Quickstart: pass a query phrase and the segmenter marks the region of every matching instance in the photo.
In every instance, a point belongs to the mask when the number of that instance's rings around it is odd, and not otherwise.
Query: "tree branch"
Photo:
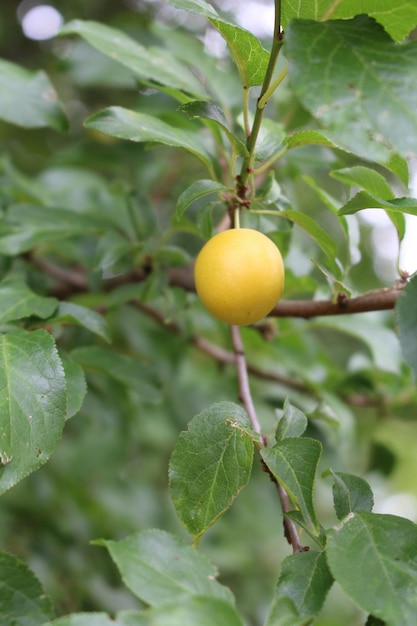
[[[394,308],[398,298],[407,282],[407,278],[401,278],[391,287],[372,290],[354,297],[350,297],[345,294],[340,293],[336,300],[280,300],[270,312],[269,317],[294,317],[308,319],[313,317],[352,314],[374,311],[390,310]],[[61,298],[69,297],[73,294],[86,291],[89,287],[85,274],[77,270],[61,268],[43,259],[31,257],[31,261],[41,270],[52,277],[57,281],[57,286],[51,289],[49,294]],[[168,268],[167,271],[170,285],[179,287],[191,292],[195,292],[195,288],[193,272],[193,263],[187,266]],[[124,284],[144,281],[150,272],[144,268],[138,267],[125,274],[103,281],[103,289],[108,292]]]
[[[314,317],[360,313],[374,311],[390,310],[394,308],[398,298],[407,283],[407,277],[399,279],[392,287],[371,290],[354,297],[350,297],[340,292],[336,299],[318,300],[280,300],[268,315],[271,317],[295,317],[307,319]],[[169,270],[169,276],[170,284],[181,287],[189,291],[195,291],[193,272],[193,264],[185,267],[173,268]]]
[[[307,319],[314,317],[347,314],[353,314],[374,311],[390,310],[394,308],[398,298],[407,282],[406,279],[401,279],[392,287],[372,290],[358,296],[352,298],[344,294],[340,294],[335,300],[282,300],[276,305],[269,315],[273,317],[297,317]]]
[[[253,364],[246,363],[248,373],[260,379],[286,386],[297,391],[315,396],[316,394],[315,390],[300,380],[280,374],[267,371]],[[195,335],[191,335],[188,340],[198,349],[221,363],[233,365],[236,361],[235,354],[202,337]],[[178,334],[182,333],[181,327],[174,322],[167,322],[159,311],[148,305],[144,304],[137,300],[130,302],[138,309],[147,315],[160,325],[174,334]]]
[[[261,428],[257,417],[250,390],[249,381],[243,343],[239,326],[231,325],[231,332],[234,350],[236,366],[239,384],[239,397],[247,412],[253,428],[255,432],[261,435]],[[261,437],[264,445],[267,442]]]
[[[306,550],[306,549],[301,543],[295,522],[284,515],[292,509],[292,507],[287,493],[281,484],[270,474],[276,486],[284,516],[283,521],[285,537],[293,549],[293,553],[302,552]],[[268,467],[267,470],[269,472]]]
[[[240,327],[232,325],[231,330],[235,356],[239,385],[239,396],[247,412],[253,428],[255,432],[261,435],[261,444],[263,448],[267,445],[267,439],[261,432],[261,428],[256,413],[251,394],[248,375],[248,371],[240,329]],[[287,492],[275,477],[262,459],[262,467],[269,475],[276,487],[283,513],[283,518],[284,534],[288,542],[293,547],[293,553],[304,551],[304,548],[301,543],[296,524],[284,514],[292,509]]]

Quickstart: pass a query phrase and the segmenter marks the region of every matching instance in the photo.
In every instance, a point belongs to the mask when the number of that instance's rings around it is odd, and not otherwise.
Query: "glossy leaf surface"
[[[417,43],[396,45],[380,26],[366,16],[360,16],[350,20],[339,20],[324,22],[297,20],[289,25],[286,35],[286,52],[289,58],[289,75],[296,94],[304,105],[330,133],[329,138],[358,154],[376,160],[388,160],[391,149],[405,157],[414,153],[417,137],[417,121],[413,104],[417,98],[417,86],[414,80],[417,57]],[[380,106],[381,100],[385,103],[382,111]],[[378,116],[373,113],[380,110]]]
[[[132,535],[118,542],[101,540],[97,543],[106,547],[119,570],[125,583],[133,593],[149,606],[159,606],[186,601],[192,596],[204,596],[222,599],[232,604],[234,600],[230,591],[215,580],[217,573],[215,568],[205,557],[179,538],[159,530],[150,530]]]
[[[0,622],[5,625],[10,623],[14,626],[41,626],[44,622],[53,618],[54,614],[50,598],[46,595],[39,581],[27,565],[14,556],[5,552],[0,552]]]
[[[300,510],[307,525],[318,531],[318,525],[313,502],[313,492],[317,466],[321,453],[321,444],[316,440],[301,437],[284,439],[271,448],[261,450],[262,457],[266,464],[278,481],[286,490],[294,506]]]
[[[333,582],[333,578],[328,568],[324,552],[319,552],[311,550],[306,552],[290,555],[282,562],[280,575],[278,580],[277,589],[277,593],[278,597],[287,597],[291,599],[297,609],[298,613],[301,617],[307,617],[313,615],[318,615],[323,605],[327,594]]]
[[[38,330],[30,333],[22,330],[15,330],[0,336],[0,441],[0,492],[3,492],[47,461],[61,436],[66,412],[66,388],[64,370],[53,339],[46,331]]]
[[[0,119],[18,126],[29,128],[49,127],[56,130],[64,130],[68,125],[54,88],[45,72],[41,71],[32,72],[1,58],[0,63]]]
[[[246,412],[237,405],[227,402],[223,402],[211,406],[192,419],[187,430],[179,436],[170,461],[169,471],[171,496],[178,515],[187,529],[195,538],[199,538],[231,505],[234,499],[248,482],[251,473],[254,449],[250,425]]]
[[[201,85],[187,67],[167,53],[163,48],[154,47],[146,48],[123,32],[107,25],[92,21],[74,20],[61,28],[60,35],[76,34],[82,37],[98,50],[127,67],[140,77],[157,85],[159,83],[163,85],[195,94],[202,95],[204,91]]]
[[[336,530],[329,531],[326,552],[331,572],[343,589],[362,609],[383,620],[390,626],[400,626],[413,623],[417,610],[417,596],[415,592],[417,584],[417,525],[406,519],[390,515],[375,514],[368,512],[357,512]]]
[[[195,134],[183,129],[175,127],[153,116],[115,106],[103,110],[88,118],[85,123],[85,127],[94,129],[111,136],[138,142],[153,142],[184,149],[198,157],[210,168],[211,164],[210,157],[204,145]]]
[[[417,335],[415,331],[417,320],[417,275],[411,279],[410,283],[406,286],[397,303],[396,308],[398,331],[402,352],[406,361],[417,377]]]

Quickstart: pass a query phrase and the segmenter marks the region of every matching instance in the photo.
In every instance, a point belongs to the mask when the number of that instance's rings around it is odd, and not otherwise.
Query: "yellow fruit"
[[[217,318],[230,324],[239,325],[253,324],[266,316],[272,309],[282,294],[284,283],[284,265],[279,249],[267,236],[255,230],[242,228],[226,230],[217,234],[204,245],[196,260],[194,274],[197,293],[204,306]]]

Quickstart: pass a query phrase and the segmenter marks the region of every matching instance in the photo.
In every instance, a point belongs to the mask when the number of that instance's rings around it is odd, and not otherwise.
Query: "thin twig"
[[[293,553],[302,552],[306,550],[301,543],[296,525],[294,521],[285,515],[288,512],[293,509],[287,493],[281,484],[273,477],[272,477],[276,486],[282,509],[284,515],[283,519],[284,531],[285,536],[288,542],[293,548]]]
[[[285,386],[296,391],[307,394],[313,397],[317,397],[317,393],[314,388],[302,381],[294,378],[277,373],[265,370],[253,364],[246,362],[247,372],[257,378],[263,380]],[[233,365],[237,361],[234,353],[198,335],[190,335],[189,342],[202,352],[213,358],[220,363],[228,365]],[[183,332],[179,324],[171,321],[167,321],[159,311],[148,305],[144,304],[137,300],[135,300],[130,303],[165,329],[175,334],[180,334]],[[381,399],[368,396],[364,394],[352,394],[343,397],[344,401],[348,404],[359,407],[378,407],[381,403]]]
[[[87,289],[88,286],[85,274],[82,270],[74,269],[62,268],[45,259],[40,258],[33,254],[30,254],[29,257],[32,264],[45,274],[47,274],[56,280],[70,285],[77,289],[83,290]]]
[[[238,326],[232,325],[231,330],[232,340],[234,349],[236,366],[239,384],[239,396],[247,412],[253,428],[256,433],[261,434],[261,428],[257,417],[250,390],[248,373],[247,369],[243,343],[241,336],[240,329]]]
[[[305,383],[301,381],[291,377],[276,373],[267,371],[251,363],[246,363],[248,373],[259,379],[283,385],[295,390],[315,396],[316,392]],[[196,348],[215,359],[220,363],[229,364],[235,364],[236,360],[235,354],[200,336],[196,335],[190,335],[189,340]],[[144,304],[137,300],[131,302],[134,306],[147,315],[160,325],[174,334],[182,334],[182,329],[177,323],[170,321],[166,321],[164,317],[159,311],[148,305]]]
[[[252,398],[249,382],[248,370],[240,328],[236,326],[231,326],[232,341],[234,348],[234,355],[200,337],[194,337],[192,341],[195,346],[219,360],[228,363],[235,360],[239,384],[239,396],[248,414],[253,430],[261,436],[261,446],[266,447],[266,438],[261,435],[261,430]],[[284,534],[294,553],[304,551],[299,537],[296,524],[289,518],[285,514],[291,510],[291,503],[285,490],[263,461],[263,466],[276,487],[283,513]],[[175,333],[180,333],[180,327],[172,322],[165,322],[162,315],[154,309],[135,300],[135,305],[142,311],[150,316],[157,322]]]
[[[253,428],[255,432],[261,435],[261,444],[264,448],[267,443],[266,437],[261,434],[261,428],[257,416],[250,389],[248,373],[242,338],[241,339],[240,327],[231,325],[231,332],[234,349],[239,385],[239,396],[247,412]],[[283,513],[284,534],[288,542],[292,547],[294,553],[303,551],[304,550],[299,537],[296,525],[292,520],[285,515],[292,507],[287,492],[272,473],[266,464],[263,461],[263,466],[276,486]]]

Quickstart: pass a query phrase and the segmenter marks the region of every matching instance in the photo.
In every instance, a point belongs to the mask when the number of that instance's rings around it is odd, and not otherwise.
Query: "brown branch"
[[[374,311],[390,310],[394,308],[398,298],[407,282],[407,278],[402,278],[391,287],[372,290],[355,297],[350,297],[341,292],[336,299],[320,300],[280,300],[268,315],[272,317],[293,317],[308,319],[313,317],[352,314]],[[48,261],[31,256],[31,261],[40,269],[57,280],[57,286],[50,291],[50,295],[63,298],[67,297],[78,292],[85,292],[88,288],[88,283],[84,273],[78,270],[60,268]],[[167,270],[170,285],[179,287],[191,292],[195,291],[193,263],[188,266],[169,268]],[[103,281],[103,287],[104,291],[110,291],[124,284],[144,281],[149,274],[149,268],[138,267],[125,274]]]
[[[288,542],[293,547],[293,553],[302,552],[306,550],[306,549],[301,543],[295,522],[284,514],[289,512],[292,508],[288,495],[283,486],[271,475],[273,481],[276,485],[277,491],[280,499],[283,515],[284,534]]]
[[[253,402],[249,382],[248,371],[240,329],[240,327],[232,325],[231,330],[237,372],[239,384],[239,396],[247,412],[254,431],[260,435],[261,443],[262,448],[267,446],[267,438],[261,433],[261,429]],[[262,466],[276,486],[283,513],[284,534],[288,542],[292,547],[294,553],[303,551],[304,547],[302,546],[296,525],[292,520],[285,515],[292,507],[287,492],[279,482],[261,458]]]
[[[243,343],[241,336],[240,327],[233,325],[231,327],[231,332],[234,350],[236,367],[239,384],[239,398],[243,404],[247,412],[253,428],[256,433],[261,434],[261,429],[253,402],[250,390],[248,373]],[[267,442],[263,441],[264,445]]]
[[[341,292],[336,299],[320,300],[280,300],[268,316],[274,317],[295,317],[308,319],[313,317],[360,313],[374,311],[390,310],[394,308],[398,298],[407,282],[407,277],[399,279],[392,287],[372,290],[354,297],[350,297]],[[195,292],[195,287],[193,275],[193,264],[185,267],[173,268],[169,271],[170,284]]]
[[[302,381],[291,377],[265,370],[253,364],[246,362],[247,372],[259,379],[279,384],[303,393],[316,397],[317,393],[314,388]],[[234,353],[221,347],[200,336],[192,335],[189,338],[190,343],[202,352],[213,358],[220,363],[231,365],[235,364],[236,357]],[[130,303],[151,318],[157,323],[174,334],[179,334],[183,331],[180,326],[174,322],[167,322],[162,314],[152,307],[135,300]],[[368,396],[364,394],[351,394],[343,397],[344,401],[348,404],[359,407],[377,407],[381,406],[381,399]]]
[[[306,319],[314,317],[347,314],[353,314],[374,311],[390,310],[394,308],[400,294],[407,281],[405,280],[400,280],[392,287],[372,290],[358,296],[352,298],[340,293],[336,300],[283,300],[278,303],[271,312],[269,316],[280,317],[297,317]]]
[[[248,373],[260,379],[267,381],[276,383],[304,393],[308,393],[315,396],[316,394],[315,390],[302,381],[280,374],[267,371],[252,364],[246,363]],[[235,364],[236,358],[234,353],[223,348],[199,336],[191,335],[189,340],[196,348],[220,362],[226,364]],[[151,306],[144,304],[137,300],[130,302],[138,309],[147,315],[160,325],[175,334],[180,334],[182,331],[180,326],[174,322],[167,322],[162,314]]]
[[[407,282],[407,277],[399,279],[392,287],[372,290],[354,297],[350,297],[341,292],[336,299],[320,300],[280,300],[268,316],[274,317],[297,317],[307,319],[314,317],[347,314],[353,314],[374,311],[390,310],[394,308],[398,298]],[[173,268],[169,271],[170,283],[190,291],[195,291],[195,287],[193,275],[193,264],[185,267]]]
[[[85,274],[82,270],[62,268],[45,259],[40,258],[31,253],[29,253],[28,257],[31,263],[42,272],[49,275],[58,282],[66,285],[77,290],[85,291],[88,287],[88,285]]]

